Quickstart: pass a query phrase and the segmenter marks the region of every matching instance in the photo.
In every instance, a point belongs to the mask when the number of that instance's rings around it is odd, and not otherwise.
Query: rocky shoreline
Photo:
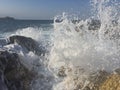
[[[72,69],[69,68],[67,71],[66,68],[62,67],[61,68],[58,73],[58,77],[62,77],[65,79],[63,79],[65,86],[68,86],[66,90],[70,90],[69,89],[71,90],[71,88],[68,87],[72,85],[70,84],[72,83],[73,85],[72,90],[120,90],[120,68],[117,69],[112,72],[108,72],[104,70],[101,70],[89,73],[90,74],[85,74],[84,76],[84,69],[81,69],[77,67],[77,70],[79,70],[75,72],[79,72],[73,75],[71,74],[67,75],[68,71],[69,73],[73,72]],[[72,82],[70,83],[67,82]],[[82,77],[82,81],[81,79]]]
[[[17,53],[18,52],[9,49],[5,49],[7,48],[3,46],[14,44],[13,45],[16,43],[22,47],[25,53],[29,52],[30,51],[31,51],[38,55],[45,54],[45,52],[42,47],[39,47],[39,45],[36,41],[31,38],[26,37],[22,36],[12,36],[7,39],[9,40],[3,40],[1,41],[2,45],[2,47],[0,47],[0,90],[30,90],[30,85],[32,81],[35,77],[37,75],[35,71],[29,70],[29,68],[24,65],[21,61],[21,59]],[[2,43],[3,42],[5,43]]]
[[[31,90],[30,85],[31,87],[31,82],[36,78],[37,74],[37,73],[27,68],[21,61],[21,59],[18,54],[14,51],[9,51],[8,49],[4,49],[4,47],[0,47],[0,90]],[[85,85],[85,83],[82,83],[78,80],[80,80],[80,77],[78,76],[74,78],[75,77],[71,77],[71,82],[73,82],[75,87],[74,88],[73,90],[120,90],[120,67],[113,72],[109,72],[102,70],[92,73],[89,76],[86,80],[89,82]],[[10,36],[8,42],[4,42],[3,46],[17,43],[18,44],[24,49],[26,53],[30,51],[31,51],[35,54],[39,56],[40,55],[44,55],[46,53],[46,49],[45,51],[44,47],[39,47],[39,44],[34,40],[30,38],[22,36]],[[58,73],[58,77],[61,77],[66,78],[67,76],[66,72],[66,68],[62,67],[61,68]],[[72,69],[67,70],[70,72],[72,72]]]
[[[29,90],[29,85],[34,76],[34,72],[33,74],[31,70],[30,72],[20,61],[19,56],[15,53],[10,53],[7,51],[0,51],[0,84],[1,82],[0,86],[0,90]]]

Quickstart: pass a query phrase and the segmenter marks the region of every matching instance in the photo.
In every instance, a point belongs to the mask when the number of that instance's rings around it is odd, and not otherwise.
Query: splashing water
[[[117,1],[111,0],[92,0],[91,2],[95,10],[95,15],[91,18],[93,19],[97,19],[96,23],[92,23],[94,20],[89,19],[83,20],[77,22],[73,22],[71,18],[71,21],[68,14],[67,16],[64,12],[62,16],[55,17],[54,27],[55,31],[54,30],[53,44],[54,44],[52,48],[51,49],[49,59],[49,69],[53,74],[55,78],[56,82],[53,86],[53,90],[76,90],[77,86],[77,83],[84,83],[82,89],[87,85],[88,81],[86,80],[88,77],[90,72],[92,72],[100,70],[104,70],[110,72],[118,68],[120,68],[120,21],[119,10],[120,8],[118,7],[119,3]],[[94,24],[98,24],[98,20],[100,22],[98,26]],[[92,25],[93,25],[93,28],[89,29]],[[58,21],[59,19],[59,22],[55,22]],[[97,26],[97,28],[94,27]]]
[[[21,56],[21,58],[26,60],[25,64],[27,64],[29,68],[34,70],[38,73],[38,77],[31,83],[31,89],[34,90],[51,90],[51,88],[54,90],[84,90],[85,86],[89,83],[88,79],[90,75],[92,72],[96,72],[100,70],[104,70],[110,72],[114,71],[115,69],[120,68],[120,14],[119,10],[120,10],[119,4],[120,4],[117,0],[91,0],[91,3],[94,8],[94,15],[91,17],[85,20],[80,20],[76,18],[78,17],[74,17],[65,13],[56,17],[55,16],[53,27],[54,25],[54,31],[50,32],[41,30],[41,28],[31,28],[31,27],[20,30],[19,30],[13,34],[16,35],[20,35],[30,37],[38,41],[45,40],[46,36],[51,36],[51,38],[49,37],[50,46],[49,53],[48,53],[44,56],[39,56],[35,55],[32,51],[26,54],[19,52]],[[78,86],[81,85],[81,87]],[[76,19],[78,20],[73,20]]]

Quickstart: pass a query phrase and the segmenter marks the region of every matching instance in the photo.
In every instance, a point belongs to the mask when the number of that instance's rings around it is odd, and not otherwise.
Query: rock
[[[92,73],[88,79],[89,83],[87,86],[87,88],[89,88],[91,90],[99,90],[99,87],[101,84],[102,83],[106,80],[109,74],[109,73],[103,70],[99,70],[101,71],[98,71],[94,73]]]
[[[70,84],[72,83],[74,87],[73,86],[73,90],[120,90],[120,68],[116,69],[113,73],[112,71],[111,73],[104,70],[100,70],[95,72],[91,72],[91,73],[86,76],[88,77],[84,77],[83,75],[82,79],[80,75],[75,76],[75,75],[71,77],[66,78],[68,79],[64,79],[65,81],[65,85],[67,82],[68,87],[69,85],[68,81],[69,83],[69,79],[71,83]],[[66,68],[62,66],[59,70],[58,75],[59,77],[63,77],[63,78],[67,76],[65,72],[66,70]],[[77,69],[84,73],[84,69],[79,68]]]
[[[26,37],[22,36],[16,36],[18,35],[9,37],[9,42],[10,40],[9,44],[12,44],[17,43],[23,47],[25,49],[23,50],[30,51],[31,51],[38,55],[45,55],[46,51],[44,47],[43,46],[39,46],[41,45],[36,41],[31,38]]]
[[[111,74],[105,82],[103,83],[102,84],[99,88],[99,90],[120,90],[120,75],[118,74]]]
[[[57,75],[60,77],[66,77],[66,73],[65,72],[66,68],[63,66],[61,66],[61,67],[58,71]]]
[[[28,70],[20,61],[19,56],[15,53],[10,53],[7,51],[0,51],[0,90],[29,90],[29,87],[32,80],[35,76],[34,72]]]
[[[118,68],[114,71],[115,73],[120,75],[120,68]]]
[[[2,38],[0,40],[0,45],[2,48],[5,44],[6,46],[8,42],[7,40],[8,39]]]
[[[8,90],[7,86],[6,86],[3,74],[3,72],[0,72],[0,90]]]
[[[101,24],[100,20],[96,20],[92,19],[88,21],[88,30],[98,30],[100,28]]]
[[[96,72],[91,75],[90,76],[88,80],[89,80],[89,84],[82,90],[120,90],[120,74],[118,73],[119,69],[116,69],[117,74],[116,72],[116,74],[109,73],[105,71],[102,71]]]
[[[75,79],[74,78],[75,86],[74,84],[75,89],[73,90],[99,90],[99,86],[106,80],[109,75],[109,73],[103,70],[98,71],[93,73],[90,73],[87,77],[89,78],[82,78],[83,79],[81,83],[81,79],[81,77],[79,81],[79,77]]]

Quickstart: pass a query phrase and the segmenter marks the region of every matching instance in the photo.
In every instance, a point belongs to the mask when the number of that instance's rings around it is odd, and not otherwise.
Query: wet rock
[[[106,80],[109,75],[109,73],[103,70],[101,70],[96,72],[95,72],[88,75],[86,75],[88,76],[84,78],[82,77],[83,80],[81,82],[81,78],[79,76],[75,79],[73,80],[75,84],[74,85],[75,89],[73,90],[99,90],[99,85],[100,87],[102,83]]]
[[[100,28],[101,24],[100,20],[96,20],[92,19],[88,21],[88,30],[98,30]]]
[[[3,77],[3,72],[0,72],[0,90],[8,90],[7,85],[5,84],[4,75]]]
[[[114,71],[115,73],[120,75],[120,68],[119,68]]]
[[[57,75],[60,77],[66,77],[66,73],[65,72],[66,69],[63,65],[58,71]]]
[[[2,46],[7,45],[8,41],[6,40],[8,39],[2,38],[0,40],[0,47],[4,47]]]
[[[59,70],[58,75],[59,77],[63,77],[64,78],[64,82],[65,86],[68,86],[66,90],[67,90],[71,89],[71,88],[68,88],[72,86],[73,84],[72,89],[73,90],[120,90],[120,68],[117,69],[113,72],[108,72],[104,70],[100,70],[95,72],[87,73],[84,74],[85,70],[78,67],[77,68],[76,70],[75,68],[74,75],[68,76],[67,77],[68,73],[67,74],[65,73],[67,68],[66,68],[62,66]]]
[[[99,88],[99,90],[120,90],[120,75],[118,74],[112,74],[108,77],[107,81],[106,79],[104,83],[102,83],[102,84]]]
[[[7,51],[0,51],[0,90],[29,90],[29,87],[32,80],[35,76],[34,72],[28,70],[20,61],[19,56],[15,53],[11,53]]]
[[[96,73],[94,73],[91,75],[90,76],[88,80],[89,80],[89,84],[82,90],[120,90],[120,76],[119,71],[120,69],[116,69],[115,71],[116,73],[115,74],[106,72],[107,71],[100,71]]]
[[[98,71],[94,73],[92,73],[88,79],[89,80],[89,84],[86,86],[89,87],[90,90],[99,90],[99,87],[101,84],[102,83],[106,80],[109,75],[109,73],[103,70],[99,70],[101,71]]]
[[[42,46],[36,41],[31,38],[26,37],[22,36],[16,36],[18,35],[9,37],[9,42],[10,40],[9,44],[12,44],[17,43],[22,46],[23,49],[24,47],[24,50],[29,51],[31,51],[38,55],[44,55],[46,51],[44,47]]]

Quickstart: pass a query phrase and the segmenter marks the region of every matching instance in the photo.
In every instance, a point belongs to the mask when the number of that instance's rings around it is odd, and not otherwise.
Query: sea
[[[120,6],[119,8],[120,2],[116,0],[90,0],[90,4],[93,9],[91,10],[92,14],[89,18],[83,19],[73,15],[64,12],[60,15],[56,15],[53,20],[8,20],[0,21],[0,45],[2,41],[3,40],[14,35],[29,37],[35,40],[43,45],[49,52],[46,53],[46,55],[42,56],[35,55],[34,52],[22,53],[24,51],[22,50],[17,51],[19,55],[23,60],[23,62],[28,68],[37,72],[39,77],[32,81],[31,85],[31,89],[34,90],[84,90],[84,87],[89,83],[87,79],[89,76],[91,72],[95,72],[100,70],[104,70],[108,72],[113,72],[115,69],[120,68],[120,10]],[[77,85],[75,82],[79,83],[83,83],[83,85],[82,89],[76,89]],[[16,49],[14,45],[7,48],[10,49],[8,48]]]

